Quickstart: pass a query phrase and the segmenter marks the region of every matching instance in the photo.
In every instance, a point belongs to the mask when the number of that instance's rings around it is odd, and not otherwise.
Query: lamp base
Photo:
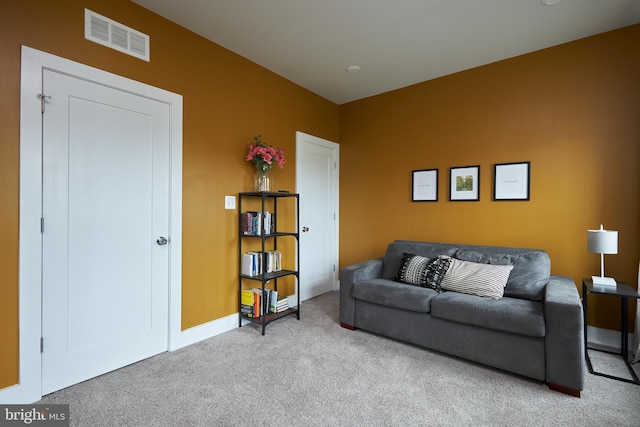
[[[614,279],[610,277],[596,276],[592,276],[592,281],[594,285],[609,286],[614,287],[618,284],[617,283]]]

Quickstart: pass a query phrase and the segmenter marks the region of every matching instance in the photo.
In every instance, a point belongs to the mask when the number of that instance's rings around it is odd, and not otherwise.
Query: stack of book
[[[255,276],[265,273],[270,273],[282,270],[282,253],[276,250],[263,251],[251,251],[243,254],[242,263],[242,275]]]
[[[240,222],[241,230],[244,235],[251,235],[258,236],[263,234],[271,234],[275,232],[275,223],[273,219],[273,214],[265,210],[264,214],[260,211],[248,211],[240,214]]]
[[[286,310],[289,308],[288,301],[288,297],[282,297],[277,300],[274,313],[278,313]]]
[[[254,288],[250,290],[241,290],[241,313],[247,317],[257,318],[270,313],[277,313],[286,310],[288,307],[288,297],[282,297],[278,298],[278,294],[276,290],[266,289]]]

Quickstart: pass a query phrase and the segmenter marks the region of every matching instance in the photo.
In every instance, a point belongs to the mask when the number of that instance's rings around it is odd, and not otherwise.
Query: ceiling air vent
[[[149,49],[150,40],[149,36],[112,20],[87,9],[85,9],[85,38],[92,41],[147,61],[151,60]]]

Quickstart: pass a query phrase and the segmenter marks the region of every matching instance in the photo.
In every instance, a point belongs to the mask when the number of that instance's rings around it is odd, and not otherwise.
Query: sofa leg
[[[573,389],[555,384],[548,383],[548,387],[553,390],[556,391],[580,398],[581,394],[580,390]]]
[[[351,330],[355,330],[357,329],[356,327],[345,323],[341,323],[341,327]]]

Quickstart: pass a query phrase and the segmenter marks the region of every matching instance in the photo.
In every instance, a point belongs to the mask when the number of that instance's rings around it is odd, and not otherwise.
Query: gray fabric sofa
[[[398,240],[389,245],[384,257],[366,261],[340,269],[340,320],[343,327],[350,329],[361,329],[546,382],[550,388],[579,397],[584,383],[584,351],[582,305],[576,286],[571,277],[550,275],[550,260],[545,251],[533,249],[421,242]],[[443,255],[476,263],[513,265],[502,298],[494,299],[450,291],[439,292],[433,289],[393,281],[400,267],[404,252],[434,258]]]

